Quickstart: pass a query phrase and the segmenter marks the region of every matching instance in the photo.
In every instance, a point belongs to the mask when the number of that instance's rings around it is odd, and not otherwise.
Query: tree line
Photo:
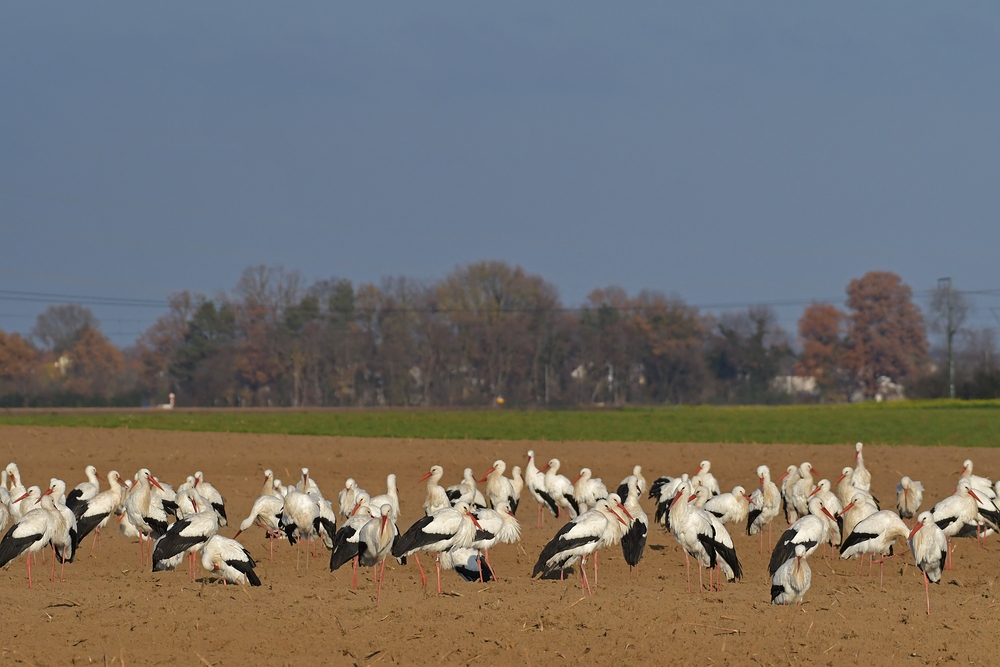
[[[804,310],[795,339],[779,327],[773,309],[757,306],[715,316],[688,304],[678,297],[647,290],[631,295],[617,286],[593,290],[582,307],[564,308],[556,287],[540,276],[503,262],[488,261],[459,266],[439,281],[423,282],[400,276],[356,285],[345,279],[320,280],[308,285],[297,272],[266,266],[247,267],[231,293],[212,296],[183,292],[170,295],[168,309],[132,346],[120,350],[104,337],[92,312],[78,305],[52,306],[40,315],[30,337],[0,332],[0,405],[129,405],[165,403],[172,392],[180,406],[543,406],[653,404],[831,402],[887,397],[898,384],[930,396],[940,390],[940,367],[928,347],[925,319],[910,290],[894,273],[871,272],[847,285],[846,309],[816,302]],[[993,362],[976,371],[1000,378]]]

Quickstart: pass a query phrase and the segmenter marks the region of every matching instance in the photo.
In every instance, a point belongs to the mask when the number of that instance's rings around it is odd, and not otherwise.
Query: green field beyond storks
[[[575,441],[616,441],[792,443],[834,444],[861,441],[873,444],[946,445],[992,447],[1000,443],[1000,401],[933,401],[823,406],[712,406],[569,410],[404,410],[382,409],[356,410],[119,410],[17,410],[0,412],[0,424],[43,426],[85,426],[89,427],[373,437]]]

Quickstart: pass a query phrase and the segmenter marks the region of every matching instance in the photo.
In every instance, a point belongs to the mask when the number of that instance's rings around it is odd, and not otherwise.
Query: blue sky
[[[918,291],[949,274],[960,289],[998,288],[1000,184],[1000,7],[991,3],[631,3],[385,3],[3,3],[0,43],[0,290],[159,299],[176,290],[228,291],[247,264],[281,264],[311,279],[338,276],[362,282],[400,274],[433,280],[460,263],[492,258],[518,263],[555,283],[567,305],[579,304],[591,289],[609,284],[674,292],[696,305],[838,297],[849,280],[873,269],[894,270]],[[93,307],[116,342],[128,343],[158,315],[156,308]],[[27,331],[45,303],[0,299],[0,329]],[[979,324],[996,325],[989,310],[1000,297],[977,297]],[[781,323],[792,330],[802,306],[781,307]]]

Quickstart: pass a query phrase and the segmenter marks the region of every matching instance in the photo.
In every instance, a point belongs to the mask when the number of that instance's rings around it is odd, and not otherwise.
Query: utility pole
[[[948,365],[949,389],[949,398],[954,399],[955,395],[954,370],[953,340],[954,331],[953,318],[953,298],[952,281],[950,277],[938,279],[938,290],[947,290],[947,343]]]

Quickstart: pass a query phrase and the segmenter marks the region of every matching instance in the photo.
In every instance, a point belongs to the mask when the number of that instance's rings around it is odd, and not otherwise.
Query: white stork
[[[743,486],[738,485],[730,492],[717,495],[708,499],[702,508],[716,516],[724,524],[743,522],[747,517],[751,501]]]
[[[628,522],[627,530],[621,539],[621,543],[624,559],[629,566],[631,579],[633,568],[637,567],[642,558],[648,535],[648,519],[639,502],[640,494],[640,481],[633,475],[625,478],[627,493],[622,507]]]
[[[932,512],[925,511],[918,516],[915,524],[908,537],[910,548],[917,566],[922,570],[924,577],[927,614],[930,614],[929,593],[928,581],[935,583],[940,583],[943,565],[947,557],[948,547],[947,538],[942,530],[934,522]]]
[[[769,467],[761,464],[756,470],[760,485],[750,496],[751,500],[747,518],[747,535],[760,534],[760,548],[759,553],[763,554],[763,526],[768,526],[768,540],[771,544],[771,524],[780,512],[781,500],[781,494],[776,484],[771,479]]]
[[[475,539],[470,548],[484,552],[485,561],[493,579],[497,578],[489,559],[489,549],[500,543],[513,544],[520,540],[521,532],[520,524],[515,517],[509,506],[505,501],[501,501],[494,509],[481,508],[473,512],[479,525],[476,531]]]
[[[806,548],[805,557],[811,555],[819,546],[828,540],[830,523],[828,519],[836,523],[836,520],[823,504],[822,498],[814,497],[808,503],[809,513],[800,518],[787,529],[780,537],[772,552],[769,563],[768,572],[773,577],[781,565],[795,556],[796,545],[802,545]]]
[[[470,548],[475,539],[478,523],[474,516],[470,504],[461,501],[453,507],[442,509],[432,515],[421,518],[396,540],[391,553],[398,559],[414,554],[425,589],[427,580],[416,552],[422,551],[439,553],[452,548]],[[440,579],[440,560],[437,558],[438,593],[441,594]]]
[[[861,556],[865,554],[873,555],[878,554],[880,567],[880,588],[882,584],[883,566],[887,556],[892,556],[892,547],[896,539],[907,537],[909,529],[897,514],[889,510],[881,510],[861,521],[857,524],[852,532],[843,542],[840,548],[841,559],[848,559]]]
[[[918,481],[912,481],[910,477],[904,476],[897,486],[897,508],[900,517],[904,519],[911,519],[917,514],[922,503],[923,485]]]
[[[441,510],[451,506],[446,491],[439,483],[443,475],[443,468],[438,465],[434,465],[430,469],[419,481],[423,481],[427,480],[427,490],[423,507],[426,516],[429,516]]]
[[[811,584],[811,570],[806,559],[806,547],[802,544],[797,544],[795,548],[794,557],[784,562],[778,569],[772,577],[771,597],[772,604],[789,605],[794,603],[800,605],[804,596]]]
[[[330,571],[335,571],[348,562],[353,560],[352,591],[357,589],[357,571],[359,556],[364,546],[361,541],[361,533],[366,524],[373,520],[372,508],[366,504],[359,504],[355,506],[354,512],[337,531],[333,539],[330,562]]]
[[[167,515],[160,496],[152,493],[152,488],[163,489],[160,483],[153,477],[148,469],[142,468],[136,474],[137,480],[126,500],[125,507],[127,516],[130,523],[139,533],[140,563],[144,564],[144,541],[149,540],[155,540],[164,534],[167,529]]]
[[[96,496],[100,491],[100,477],[95,466],[89,464],[85,469],[85,474],[88,480],[79,484],[66,496],[65,503],[76,515],[78,506],[84,502]]]
[[[581,583],[581,590],[592,593],[586,575],[586,557],[595,552],[602,547],[612,545],[620,533],[610,522],[617,521],[623,526],[627,525],[623,517],[615,512],[608,500],[600,500],[595,508],[581,514],[562,527],[543,549],[533,569],[532,577],[553,575],[558,569],[562,580],[565,569],[580,559]]]
[[[202,550],[202,567],[207,570],[220,573],[224,583],[242,584],[247,583],[252,586],[260,586],[261,582],[254,570],[255,563],[250,554],[240,543],[233,539],[224,537],[216,534],[208,540]]]
[[[496,460],[493,464],[479,480],[480,483],[486,482],[486,495],[490,501],[490,506],[495,508],[502,503],[506,504],[511,511],[515,511],[517,504],[512,481],[503,476],[506,469],[506,463],[502,460]]]
[[[33,588],[31,572],[31,563],[32,555],[40,551],[49,544],[55,525],[54,517],[55,507],[51,495],[40,497],[41,507],[23,513],[15,523],[8,530],[0,542],[0,568],[21,555],[26,555],[29,589]]]
[[[273,546],[275,537],[280,535],[281,529],[281,521],[284,505],[284,498],[279,495],[264,494],[256,499],[247,518],[240,524],[240,528],[233,539],[238,538],[240,534],[254,525],[264,528],[270,543],[270,560],[273,561]]]
[[[553,500],[557,506],[557,518],[559,509],[566,510],[571,519],[579,515],[579,507],[573,494],[573,486],[568,478],[558,473],[561,464],[559,459],[554,458],[540,471],[544,473],[544,480],[546,492]]]
[[[690,504],[697,497],[691,494],[691,485],[684,481],[679,487],[670,508],[670,523],[674,537],[685,552],[688,577],[688,592],[690,593],[690,573],[689,558],[694,557],[699,563],[700,592],[703,592],[702,568],[708,568],[710,572],[710,588],[712,570],[718,567],[728,581],[742,577],[742,569],[731,538],[723,525],[713,515]]]
[[[582,468],[578,477],[572,482],[573,486],[573,494],[580,512],[584,512],[596,506],[598,500],[607,498],[608,494],[608,490],[600,478],[594,478],[590,468]]]
[[[721,490],[717,481],[710,471],[711,467],[711,462],[707,460],[703,460],[691,476],[693,477],[698,476],[701,480],[701,484],[707,487],[712,495],[719,495]]]
[[[393,522],[397,521],[400,515],[400,508],[396,478],[396,474],[387,474],[386,482],[387,492],[369,499],[369,505],[381,513],[380,508],[384,505],[389,505],[390,509],[389,513],[390,518]]]
[[[215,511],[219,516],[219,525],[223,527],[229,523],[226,515],[225,500],[221,494],[213,485],[208,482],[204,481],[204,475],[202,471],[197,471],[194,476],[194,487],[210,504]]]
[[[871,476],[870,472],[865,467],[863,456],[863,443],[857,442],[855,446],[856,454],[856,460],[852,482],[855,487],[864,491],[870,492]]]
[[[543,528],[543,505],[554,517],[558,517],[559,511],[554,499],[548,493],[545,486],[545,476],[537,467],[534,459],[535,455],[533,450],[529,450],[525,471],[525,485],[538,505],[537,514],[537,528]]]
[[[799,517],[798,513],[791,498],[791,492],[799,478],[798,466],[793,465],[789,465],[784,473],[779,477],[778,482],[781,482],[780,490],[783,503],[786,522],[790,525],[794,523]]]
[[[174,570],[183,558],[185,553],[188,555],[188,572],[190,581],[194,583],[195,573],[195,553],[206,545],[207,541],[218,532],[220,524],[218,512],[192,488],[178,494],[178,501],[190,502],[195,513],[188,514],[171,525],[163,536],[156,541],[152,554],[152,571]]]

